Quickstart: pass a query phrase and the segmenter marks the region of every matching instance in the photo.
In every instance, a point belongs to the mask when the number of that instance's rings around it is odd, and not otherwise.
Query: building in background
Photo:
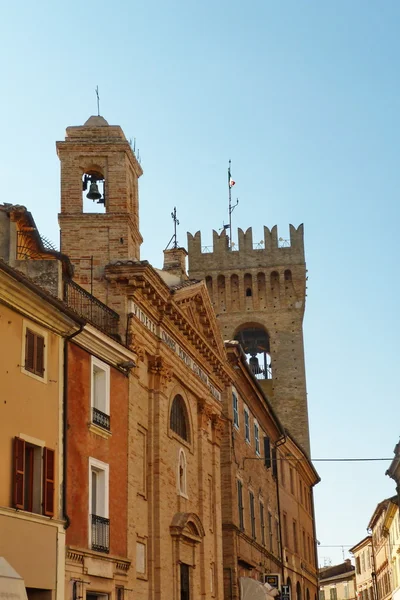
[[[1,340],[0,403],[0,553],[24,580],[29,600],[64,600],[65,536],[63,516],[63,501],[65,484],[63,464],[63,399],[64,385],[63,352],[69,338],[79,331],[84,322],[58,299],[40,288],[20,272],[3,261],[4,253],[0,262],[0,336]],[[18,255],[16,242],[20,237],[9,238],[9,220],[14,215],[0,206],[0,239],[3,253],[5,244],[14,258]]]
[[[355,568],[351,563],[350,559],[348,559],[343,563],[328,567],[323,568],[319,570],[319,596],[320,600],[355,600],[356,596],[356,591]]]
[[[372,542],[372,538],[369,534],[357,544],[348,551],[353,554],[355,562],[356,592],[358,600],[375,600],[374,580],[373,575],[375,573],[374,566],[374,560]]]
[[[378,504],[370,520],[368,527],[372,537],[373,567],[373,577],[377,600],[386,600],[390,598],[392,593],[390,556],[391,554],[388,542],[388,529],[387,525],[389,513],[392,512],[392,506],[397,502],[397,496],[392,497],[384,500]]]

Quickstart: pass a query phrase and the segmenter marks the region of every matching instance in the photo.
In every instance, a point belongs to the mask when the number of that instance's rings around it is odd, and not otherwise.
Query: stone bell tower
[[[238,340],[246,353],[253,372],[266,393],[282,423],[309,455],[310,449],[303,339],[303,319],[305,306],[306,272],[302,224],[297,229],[290,225],[290,240],[283,247],[279,244],[276,225],[271,231],[265,226],[263,244],[253,245],[252,230],[238,230],[239,250],[229,248],[226,232],[213,232],[213,252],[202,252],[201,232],[188,236],[189,278],[204,279],[211,297],[224,340]]]
[[[57,151],[61,164],[61,210],[59,217],[61,240],[61,251],[69,256],[74,266],[74,279],[80,285],[103,301],[107,301],[106,285],[103,279],[104,266],[114,261],[126,259],[139,260],[142,238],[139,229],[138,182],[142,169],[120,126],[110,126],[104,118],[99,116],[91,116],[83,126],[67,127],[65,141],[56,142]]]

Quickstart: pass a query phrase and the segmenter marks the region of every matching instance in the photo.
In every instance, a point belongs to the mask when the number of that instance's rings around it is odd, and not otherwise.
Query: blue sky
[[[0,98],[0,169],[3,201],[24,204],[32,211],[43,236],[58,242],[59,168],[54,141],[64,138],[65,126],[82,124],[96,109],[95,86],[100,88],[101,112],[110,124],[120,124],[128,137],[136,137],[144,170],[140,190],[140,215],[143,238],[142,255],[156,266],[162,265],[162,252],[173,232],[170,213],[176,205],[180,222],[177,239],[186,246],[186,232],[202,231],[204,244],[211,243],[211,232],[227,222],[226,171],[229,157],[240,203],[233,215],[233,226],[254,227],[254,240],[262,239],[262,226],[278,224],[280,235],[287,237],[289,223],[304,224],[309,281],[305,325],[305,344],[313,457],[390,457],[399,436],[398,349],[400,330],[398,315],[399,281],[398,275],[399,169],[399,104],[400,4],[395,1],[337,0],[331,3],[314,0],[192,1],[70,1],[63,4],[39,0],[35,3],[3,3],[0,23],[2,90]],[[342,550],[330,546],[351,545],[363,538],[372,511],[382,498],[394,494],[394,483],[384,475],[388,462],[369,463],[315,463],[323,480],[315,492],[320,559],[342,560]]]

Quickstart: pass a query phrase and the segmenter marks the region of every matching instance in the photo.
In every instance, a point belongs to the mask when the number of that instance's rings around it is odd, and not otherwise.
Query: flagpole
[[[231,206],[231,161],[229,158],[228,175],[228,180],[229,200],[229,249],[231,249],[232,245],[232,226],[231,213],[232,215]]]

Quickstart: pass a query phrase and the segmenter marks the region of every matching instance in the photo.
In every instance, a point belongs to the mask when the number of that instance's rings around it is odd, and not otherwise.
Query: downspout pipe
[[[67,468],[68,464],[67,462],[68,452],[67,453],[68,446],[68,345],[71,340],[82,332],[86,324],[86,321],[81,320],[79,330],[64,338],[63,357],[63,472],[62,495],[62,508],[64,523],[64,529],[66,530],[70,525],[70,519],[67,512]]]

